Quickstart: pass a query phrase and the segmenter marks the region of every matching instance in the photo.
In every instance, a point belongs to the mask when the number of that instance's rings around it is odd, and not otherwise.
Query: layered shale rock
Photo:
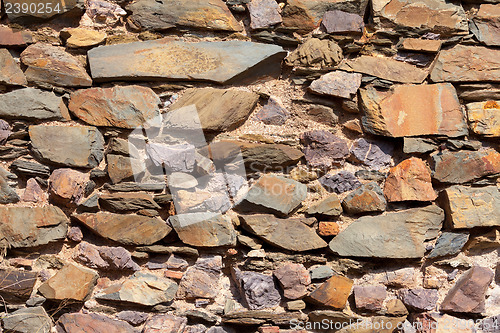
[[[353,285],[353,281],[346,277],[337,275],[334,275],[308,295],[308,300],[315,304],[341,310],[346,306],[347,300],[351,292]]]
[[[64,333],[75,332],[90,332],[93,330],[101,330],[110,333],[137,333],[137,330],[132,326],[124,321],[114,320],[104,315],[93,313],[88,314],[78,313],[66,313],[59,318],[56,326],[58,330]]]
[[[4,118],[34,120],[69,120],[70,118],[67,108],[62,98],[58,96],[54,93],[33,88],[24,88],[7,93],[2,95],[2,99],[0,101],[0,116]]]
[[[470,28],[471,30],[477,38],[477,39],[490,46],[500,46],[500,25],[499,27],[500,19],[500,4],[482,4],[479,9],[479,10],[474,16]]]
[[[470,129],[475,133],[481,135],[492,137],[500,137],[500,101],[488,101],[486,102],[481,102],[471,103],[467,104],[467,115]]]
[[[25,76],[21,69],[17,64],[7,49],[0,49],[0,82],[1,84],[18,86],[27,85],[27,81]]]
[[[61,301],[67,299],[78,301],[83,301],[89,298],[98,278],[98,274],[92,270],[72,264],[67,264],[53,276],[45,282],[39,287],[39,292],[49,299]]]

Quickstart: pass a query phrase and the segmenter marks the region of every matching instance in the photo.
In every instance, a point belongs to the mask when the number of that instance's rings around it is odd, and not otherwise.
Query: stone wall
[[[500,239],[500,4],[499,0],[450,2],[438,0],[108,0],[2,0],[0,32],[0,242],[2,253],[0,269],[1,322],[4,332],[122,332],[370,332],[499,332],[500,290],[498,271]]]

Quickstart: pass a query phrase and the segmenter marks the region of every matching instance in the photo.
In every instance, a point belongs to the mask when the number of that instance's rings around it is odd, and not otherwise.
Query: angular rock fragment
[[[62,169],[57,169],[53,171],[49,179],[49,190],[50,200],[55,203],[67,206],[77,205],[84,197],[87,184],[90,180],[88,173],[84,173],[72,169],[64,168]]]
[[[69,120],[70,116],[62,98],[58,96],[54,93],[33,88],[22,88],[24,89],[15,90],[1,95],[0,104],[0,117],[12,119],[41,120],[58,120],[62,121]]]
[[[384,214],[377,216],[369,216],[361,217],[351,224],[331,241],[329,245],[331,250],[341,256],[388,258],[419,258],[423,257],[426,251],[426,247],[423,241],[435,238],[441,228],[444,217],[444,211],[436,206],[432,205],[421,208],[414,208],[398,212]]]
[[[455,152],[447,150],[440,152],[436,152],[431,155],[431,162],[432,178],[442,183],[455,184],[460,184],[469,182],[483,177],[500,173],[500,153],[492,149],[487,149],[478,151],[470,151],[462,150]]]
[[[476,134],[483,135],[489,137],[500,137],[500,101],[487,101],[485,102],[481,102],[471,103],[467,104],[467,115],[470,129]]]
[[[9,178],[13,176],[17,178],[16,176],[10,173],[1,167],[0,168],[0,204],[4,204],[15,203],[19,201],[20,199],[18,195],[15,190],[10,186],[9,182]]]
[[[154,218],[138,215],[128,215],[99,212],[95,214],[87,213],[75,215],[75,218],[97,234],[101,236],[126,245],[150,245],[164,238],[172,229],[172,228],[159,218]]]
[[[67,48],[88,48],[100,44],[104,42],[106,38],[106,34],[105,32],[88,29],[82,28],[70,28],[61,30],[60,35],[61,39],[63,39],[65,43]]]
[[[349,153],[349,149],[345,140],[336,136],[329,132],[324,130],[315,130],[302,133],[300,137],[300,141],[304,146],[304,154],[307,162],[311,167],[316,168],[328,169],[334,166],[342,166]]]
[[[413,157],[403,161],[396,166],[390,169],[384,187],[384,194],[389,202],[410,201],[431,201],[436,200],[437,196],[432,186],[430,171],[424,161],[418,158]]]
[[[195,0],[197,1],[189,0],[185,1],[175,0],[165,0],[161,2],[157,2],[152,0],[139,0],[125,7],[133,13],[130,17],[133,23],[146,30],[164,30],[178,26],[209,30],[242,31],[242,26],[233,16],[225,4],[222,0]]]
[[[470,26],[471,31],[476,37],[480,41],[489,46],[500,46],[500,4],[481,4],[478,11],[472,19]]]
[[[309,207],[306,214],[315,215],[320,215],[336,217],[342,213],[342,207],[339,199],[336,194],[332,194],[318,203]]]
[[[367,286],[354,286],[353,290],[356,308],[364,310],[374,311],[378,311],[382,309],[383,303],[387,295],[387,288],[383,285],[371,285]]]
[[[293,300],[303,298],[307,293],[307,288],[311,283],[311,278],[308,271],[302,264],[286,263],[277,269],[273,271],[273,275],[277,278],[284,292],[284,296],[289,299]]]
[[[378,170],[390,166],[391,164],[393,150],[394,150],[392,145],[388,143],[382,142],[367,141],[365,138],[361,138],[354,141],[350,148],[351,155],[349,159],[355,162],[361,163],[369,167]]]
[[[0,269],[0,294],[5,301],[12,304],[23,303],[29,299],[32,293],[34,285],[37,281],[37,276],[38,274],[32,271],[5,269]]]
[[[98,278],[98,274],[92,270],[72,264],[67,264],[54,275],[40,286],[38,290],[42,295],[48,299],[61,301],[65,299],[69,299],[79,301],[84,301],[90,296]]]
[[[240,216],[243,228],[248,231],[258,236],[268,243],[277,247],[293,251],[305,251],[322,248],[326,246],[326,242],[317,235],[315,231],[304,223],[301,218],[295,218],[281,219],[277,218],[272,215],[260,214],[250,215]]]
[[[444,312],[451,312],[472,314],[474,313],[478,314],[484,312],[485,308],[485,295],[489,285],[492,281],[494,275],[493,271],[488,268],[478,266],[474,266],[462,275],[448,293],[442,303],[441,302],[440,310]]]
[[[50,169],[49,167],[39,163],[27,160],[21,159],[17,159],[11,164],[11,168],[15,173],[20,175],[24,177],[39,177],[43,179],[49,178],[50,174]]]
[[[64,313],[59,319],[56,326],[59,333],[89,333],[93,331],[99,331],[109,333],[137,333],[137,330],[135,329],[129,324],[123,321],[114,320],[106,316],[100,314],[94,313],[85,314],[81,313]]]
[[[5,316],[2,319],[3,328],[8,332],[23,333],[29,333],[33,332],[42,333],[51,333],[52,320],[47,314],[44,308],[40,306],[35,307],[20,309]]]
[[[170,217],[169,221],[172,226],[183,243],[193,246],[204,247],[230,246],[236,244],[236,234],[232,222],[228,216],[212,213],[189,213],[185,214],[180,214]]]
[[[137,304],[147,306],[153,306],[157,304],[171,301],[175,296],[178,286],[175,282],[167,278],[161,278],[149,273],[137,272],[121,283],[108,287],[95,297],[99,299],[120,302]]]
[[[55,206],[31,207],[0,206],[0,233],[1,237],[0,246],[6,248],[11,247],[15,248],[24,247],[31,247],[48,244],[48,243],[64,239],[66,235],[69,220],[62,210]]]
[[[146,322],[142,333],[159,333],[166,332],[177,333],[181,333],[186,332],[185,328],[187,323],[187,318],[176,316],[169,314],[159,314],[152,317]]]
[[[343,58],[342,50],[336,42],[327,39],[323,40],[315,38],[310,38],[300,45],[285,58],[285,64],[289,66],[293,66],[297,67],[301,66],[306,67],[330,67],[339,64]]]
[[[144,192],[115,192],[117,193],[102,194],[99,198],[99,202],[101,207],[108,210],[115,212],[126,212],[135,211],[143,209],[160,209],[161,207],[156,203],[151,195]]]
[[[107,171],[112,183],[115,184],[125,181],[130,180],[134,180],[134,178],[139,176],[137,172],[145,170],[144,163],[140,159],[127,157],[119,155],[110,154],[106,155],[107,163]],[[165,184],[160,186],[165,187]]]
[[[96,81],[133,80],[169,79],[176,80],[199,80],[226,83],[233,79],[238,80],[244,77],[248,79],[263,72],[269,73],[280,69],[279,65],[286,53],[281,47],[272,45],[240,41],[206,42],[189,43],[163,39],[150,41],[106,46],[91,49],[88,54],[92,76]],[[231,62],[231,66],[226,65]]]
[[[132,270],[137,271],[141,268],[132,259],[130,253],[125,248],[121,247],[96,246],[86,242],[79,243],[73,256],[76,260],[89,267],[94,268],[108,270]]]
[[[198,258],[195,264],[187,269],[179,283],[179,288],[177,292],[177,298],[184,299],[195,299],[200,298],[213,299],[217,297],[218,293],[218,285],[222,267],[222,256],[210,256],[206,257]]]
[[[432,139],[422,138],[405,137],[404,139],[403,152],[407,154],[420,153],[427,153],[432,151],[437,150],[438,146],[437,142]]]
[[[52,125],[48,126],[42,125],[34,125],[29,127],[29,133],[34,154],[42,161],[70,167],[95,168],[103,158],[104,154],[104,139],[102,135],[95,127],[83,126],[69,126]]]
[[[338,194],[355,189],[362,185],[360,181],[351,173],[347,171],[342,171],[334,175],[327,174],[318,179],[320,183],[326,190],[330,192],[334,192]]]
[[[498,217],[500,213],[500,192],[496,186],[481,187],[475,188],[455,185],[444,190],[441,195],[441,200],[447,216],[446,222],[452,229],[496,226],[500,226],[500,221]]]
[[[445,256],[458,254],[462,249],[467,242],[469,238],[469,234],[463,233],[443,232],[438,239],[434,248],[428,256],[428,258],[435,258]]]
[[[37,43],[30,46],[23,51],[21,55],[21,62],[28,67],[25,72],[26,77],[29,82],[33,82],[39,84],[48,84],[65,87],[86,87],[92,85],[92,80],[81,63],[73,56],[66,52],[62,48],[42,43]]]
[[[363,119],[363,128],[370,133],[392,137],[416,136],[421,135],[445,135],[451,137],[467,135],[468,131],[465,115],[458,100],[454,87],[448,83],[443,84],[415,85],[400,85],[394,86],[388,91],[381,91],[371,88],[361,90],[361,97],[365,112]],[[424,105],[421,101],[427,101]]]
[[[308,296],[308,300],[316,304],[318,304],[341,310],[345,307],[348,298],[351,292],[353,285],[353,281],[346,277],[338,275],[334,275],[316,289]]]
[[[480,46],[457,45],[452,48],[441,51],[429,78],[434,82],[458,82],[491,81],[496,82],[500,81],[500,50],[496,49],[492,49]]]
[[[25,76],[21,69],[7,49],[0,49],[0,84],[19,86],[27,85],[27,81]],[[1,39],[0,42],[1,45]]]
[[[253,310],[276,307],[280,304],[281,297],[276,285],[272,276],[258,273],[251,271],[242,271],[232,266],[231,272],[233,279],[236,283],[242,297],[249,309]]]
[[[403,289],[399,291],[399,297],[405,305],[407,307],[415,311],[430,311],[434,309],[439,298],[437,290],[433,289]]]
[[[255,114],[256,118],[263,122],[264,124],[269,125],[277,125],[275,126],[283,125],[287,119],[291,117],[290,113],[286,109],[283,105],[281,101],[276,97],[271,96],[261,110]]]
[[[347,213],[352,214],[358,214],[374,212],[382,212],[386,210],[387,204],[381,188],[380,188],[376,182],[372,182],[363,185],[359,187],[345,197],[342,203],[342,206]]]
[[[251,21],[250,26],[253,29],[263,29],[282,22],[282,19],[280,14],[281,10],[278,4],[275,0],[251,0],[247,5],[250,16]]]
[[[10,129],[10,125],[5,121],[4,120],[0,120],[0,145],[5,145],[9,137],[12,133]]]
[[[150,88],[133,85],[131,86],[117,86],[110,88],[93,88],[78,90],[72,93],[69,105],[69,110],[76,116],[88,124],[96,126],[105,126],[134,129],[140,126],[147,127],[155,122],[160,115],[158,105],[160,101],[159,97]]]
[[[321,24],[327,33],[331,34],[342,33],[346,33],[361,34],[364,26],[363,17],[357,14],[354,14],[338,10],[334,10],[328,11],[324,14]]]
[[[349,73],[341,71],[335,71],[323,75],[318,79],[312,82],[308,89],[317,94],[344,98],[348,99],[355,96],[361,84],[362,75],[358,73]]]
[[[319,222],[318,227],[318,234],[322,236],[336,236],[339,232],[339,224],[335,222]]]
[[[441,47],[442,41],[438,40],[427,39],[409,38],[405,38],[402,42],[400,46],[402,50],[417,52],[430,53],[437,53]]]
[[[21,46],[25,46],[33,42],[33,38],[30,32],[21,30],[20,31],[12,29],[3,25],[0,29],[0,46],[15,47]]]

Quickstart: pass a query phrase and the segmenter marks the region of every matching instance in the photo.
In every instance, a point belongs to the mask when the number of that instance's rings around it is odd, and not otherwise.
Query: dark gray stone
[[[52,92],[33,88],[22,88],[24,89],[15,90],[1,95],[0,102],[0,117],[4,118],[34,120],[59,120],[63,121],[71,119],[70,118],[68,111],[63,101],[63,99]]]
[[[232,276],[238,286],[240,293],[246,304],[251,310],[255,310],[267,308],[272,308],[280,304],[281,298],[280,294],[273,278],[271,275],[266,275],[250,271],[242,271],[234,267],[231,270]]]
[[[7,332],[18,333],[31,333],[35,332],[40,333],[51,333],[52,321],[48,315],[43,307],[39,306],[30,308],[20,309],[9,314],[2,318],[3,327]]]
[[[32,177],[49,178],[50,174],[50,169],[49,167],[34,161],[30,161],[21,159],[18,159],[11,164],[11,168],[15,173],[25,177]]]
[[[411,137],[405,137],[404,139],[403,152],[407,154],[420,153],[427,153],[435,150],[438,148],[438,144],[432,139],[425,138]]]
[[[300,139],[301,142],[305,147],[303,151],[308,165],[314,168],[328,169],[334,166],[342,166],[349,153],[346,141],[339,137],[338,137],[327,131],[321,130],[315,130],[313,131],[305,132],[301,134]]]
[[[351,173],[347,171],[342,171],[334,175],[327,174],[318,179],[319,181],[324,188],[328,191],[338,193],[338,194],[355,189],[362,185],[360,181]]]
[[[469,239],[469,234],[465,233],[443,232],[437,241],[434,248],[429,255],[428,258],[436,258],[445,256],[458,254]]]
[[[360,138],[354,142],[350,148],[350,152],[351,154],[350,159],[356,162],[361,163],[365,165],[378,170],[379,169],[390,166],[391,162],[391,157],[394,147],[388,143],[368,141],[363,138]]]
[[[4,204],[15,203],[19,201],[20,199],[18,195],[14,189],[9,185],[9,179],[13,179],[11,178],[16,176],[10,173],[1,167],[0,168],[0,204]]]
[[[399,291],[399,297],[407,307],[415,311],[430,311],[435,309],[437,301],[439,297],[438,290],[434,289],[404,289]]]

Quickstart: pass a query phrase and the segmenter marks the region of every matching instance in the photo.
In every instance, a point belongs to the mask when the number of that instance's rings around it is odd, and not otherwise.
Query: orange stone
[[[334,236],[338,234],[339,232],[339,227],[337,223],[335,222],[319,222],[318,233],[319,235],[324,236]]]
[[[183,277],[184,273],[179,271],[165,270],[164,275],[164,277],[173,279],[178,280],[179,280]]]
[[[309,300],[315,303],[331,307],[339,310],[344,308],[353,286],[353,280],[349,279],[349,278],[337,275],[334,275],[315,290],[309,295]]]

